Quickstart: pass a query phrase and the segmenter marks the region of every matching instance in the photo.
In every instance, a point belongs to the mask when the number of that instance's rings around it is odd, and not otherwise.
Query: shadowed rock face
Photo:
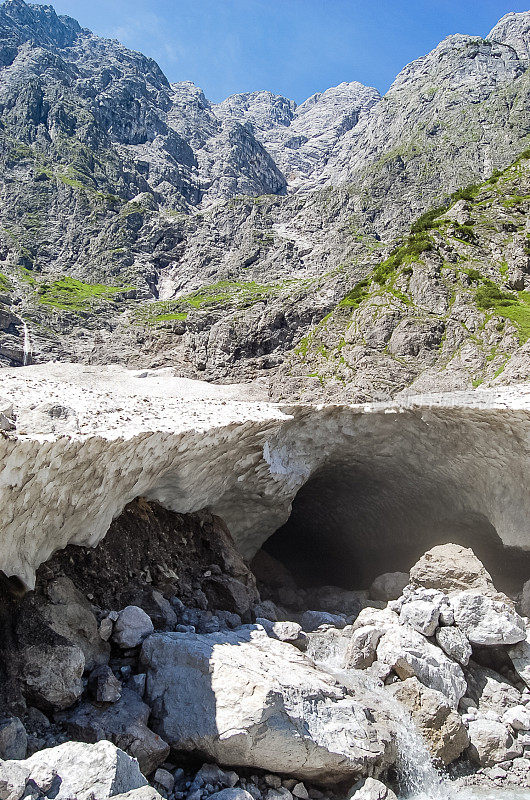
[[[309,542],[325,568],[327,558],[342,561],[344,582],[352,572],[359,581],[368,582],[379,572],[406,568],[428,547],[447,540],[473,546],[492,572],[511,570],[510,563],[492,564],[502,547],[530,550],[527,529],[529,495],[522,490],[528,483],[530,417],[527,386],[515,387],[502,393],[480,392],[421,396],[395,405],[283,407],[265,403],[233,401],[238,387],[218,387],[174,378],[165,372],[143,373],[59,365],[18,370],[6,370],[3,391],[14,408],[17,426],[0,440],[3,469],[0,475],[0,505],[4,535],[0,569],[32,585],[36,567],[67,544],[94,545],[104,537],[112,521],[133,498],[143,496],[181,514],[207,508],[225,521],[243,557],[250,558],[288,519],[295,496],[294,512],[285,532],[285,539],[297,542],[299,562]]]

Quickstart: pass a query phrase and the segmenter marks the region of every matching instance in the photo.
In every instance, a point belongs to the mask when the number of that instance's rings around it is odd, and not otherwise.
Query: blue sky
[[[315,92],[344,81],[358,80],[385,92],[396,74],[405,64],[431,50],[443,38],[451,32],[485,36],[500,17],[509,11],[529,10],[523,3],[492,0],[409,0],[403,3],[384,0],[150,0],[57,0],[53,5],[58,13],[68,14],[98,34],[118,39],[130,47],[154,57],[171,81],[190,80],[202,87],[210,100],[218,101],[233,93],[258,89],[269,89],[300,102]]]

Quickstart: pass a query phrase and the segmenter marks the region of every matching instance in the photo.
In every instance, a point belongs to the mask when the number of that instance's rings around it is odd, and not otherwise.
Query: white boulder
[[[114,626],[112,635],[112,639],[121,649],[127,649],[136,647],[150,634],[154,631],[154,626],[150,618],[142,609],[137,606],[128,606],[120,612]]]
[[[439,691],[448,698],[452,706],[456,708],[461,697],[465,694],[466,682],[461,667],[452,660],[448,658],[442,650],[431,643],[423,636],[409,626],[399,625],[388,630],[382,637],[377,648],[377,659],[389,665],[402,680],[412,677],[417,677],[419,681],[429,688]]]
[[[459,629],[455,627],[441,627],[436,631],[435,636],[437,643],[448,656],[459,663],[464,666],[468,664],[472,654],[472,648],[465,634]]]
[[[506,726],[500,722],[482,717],[469,722],[468,729],[470,744],[468,751],[471,760],[482,767],[488,767],[514,758],[522,753],[522,749],[515,744],[513,737]]]
[[[40,794],[59,800],[106,800],[125,792],[145,786],[147,781],[140,771],[137,761],[107,741],[101,741],[94,744],[88,744],[77,742],[67,742],[56,747],[39,751],[24,761],[5,761],[0,764],[0,796],[5,800],[18,800],[24,794],[26,783],[31,780],[40,790]],[[12,788],[9,795],[9,784]],[[21,786],[22,792],[17,794]]]
[[[395,793],[381,782],[372,778],[368,777],[357,782],[352,788],[348,796],[348,800],[397,800]]]
[[[344,666],[346,668],[364,669],[372,665],[376,658],[377,646],[382,635],[382,630],[376,626],[372,625],[367,625],[355,629],[352,634],[346,655]]]
[[[433,635],[438,625],[440,613],[440,604],[428,599],[414,598],[402,606],[400,613],[400,622],[410,625],[413,629],[425,636],[429,637]]]
[[[502,719],[503,723],[510,726],[515,731],[530,731],[530,709],[524,706],[518,705],[507,710],[504,714]]]
[[[515,644],[524,640],[526,636],[525,624],[523,618],[519,616],[511,606],[499,599],[495,599],[475,590],[460,592],[451,598],[451,605],[453,609],[455,625],[465,634],[471,644],[482,646],[494,646]]]
[[[293,647],[268,637],[263,629],[250,627],[236,631],[204,635],[180,633],[157,633],[149,637],[142,646],[141,659],[147,670],[146,700],[152,708],[151,725],[175,750],[200,751],[226,765],[252,766],[278,773],[325,783],[334,783],[368,774],[379,774],[393,762],[396,752],[391,730],[392,720],[382,718],[377,698],[365,688],[359,673],[359,684],[354,684],[356,673],[352,672],[352,688],[342,686]]]

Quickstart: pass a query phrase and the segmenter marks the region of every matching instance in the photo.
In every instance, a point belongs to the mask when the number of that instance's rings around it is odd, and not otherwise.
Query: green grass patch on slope
[[[129,286],[125,287],[110,286],[102,284],[90,284],[64,275],[56,281],[40,283],[35,289],[39,302],[55,309],[73,311],[83,311],[93,300],[112,300],[113,296],[122,291],[133,288]]]
[[[493,312],[496,316],[500,316],[509,319],[517,329],[521,345],[530,337],[530,292],[524,291],[505,292],[489,279],[483,279],[476,291],[475,297],[477,306],[480,310]]]
[[[294,279],[272,284],[260,284],[254,281],[248,281],[244,282],[224,280],[202,287],[195,291],[172,300],[154,302],[142,305],[136,312],[136,321],[151,324],[168,321],[180,321],[185,320],[191,310],[206,310],[225,307],[233,309],[244,308],[278,295],[281,290],[289,285],[300,284],[299,280]]]

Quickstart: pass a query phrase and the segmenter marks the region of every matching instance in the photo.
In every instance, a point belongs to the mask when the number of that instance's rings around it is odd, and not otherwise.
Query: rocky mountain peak
[[[45,44],[54,46],[63,47],[71,45],[83,30],[77,21],[67,16],[58,16],[51,5],[28,4],[21,0],[7,0],[0,7],[0,33],[4,36],[8,34],[17,37],[19,43],[29,41],[41,45]]]
[[[519,58],[527,61],[530,57],[530,11],[525,12],[511,12],[505,15],[490,32],[487,37],[488,40],[503,43],[513,48],[516,52]]]
[[[254,92],[239,93],[231,96],[214,107],[215,112],[218,117],[224,119],[231,118],[248,125],[249,129],[258,134],[280,127],[289,126],[294,116],[296,108],[296,103],[281,95],[277,95],[269,91],[252,91]]]

